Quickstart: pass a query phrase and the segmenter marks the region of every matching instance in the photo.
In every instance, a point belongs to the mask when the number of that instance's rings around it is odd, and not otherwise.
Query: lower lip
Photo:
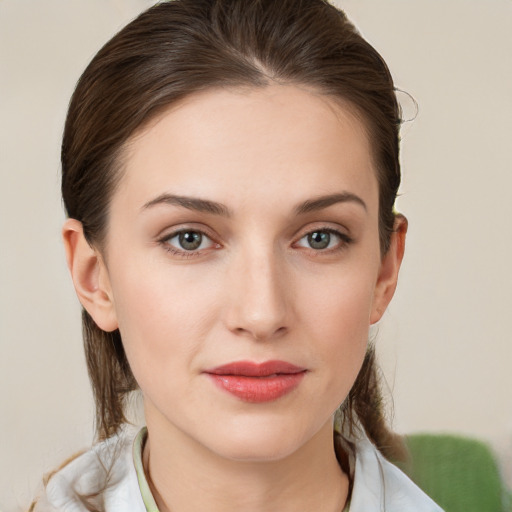
[[[254,403],[259,403],[273,401],[278,399],[286,395],[295,389],[300,383],[306,372],[300,372],[291,374],[281,374],[265,377],[252,377],[236,375],[224,375],[208,374],[209,376],[217,386],[244,401]]]

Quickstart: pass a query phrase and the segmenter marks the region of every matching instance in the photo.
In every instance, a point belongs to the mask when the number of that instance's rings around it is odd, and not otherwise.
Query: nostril
[[[282,326],[274,330],[272,329],[258,329],[256,328],[252,329],[248,328],[238,327],[233,330],[237,335],[246,336],[250,337],[258,341],[264,341],[274,339],[278,337],[282,337],[288,330],[287,326]]]

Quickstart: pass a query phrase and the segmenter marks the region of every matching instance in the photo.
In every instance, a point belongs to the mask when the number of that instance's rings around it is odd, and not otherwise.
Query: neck
[[[269,461],[238,461],[224,458],[187,438],[180,431],[170,438],[167,431],[158,428],[158,424],[152,425],[148,422],[148,437],[143,456],[144,467],[149,484],[160,512],[185,512],[193,510],[201,510],[205,512],[227,512],[244,510],[244,512],[317,512],[319,502],[323,511],[341,512],[347,500],[349,481],[337,462],[333,445],[332,424],[327,424],[312,438],[292,454],[282,459]]]

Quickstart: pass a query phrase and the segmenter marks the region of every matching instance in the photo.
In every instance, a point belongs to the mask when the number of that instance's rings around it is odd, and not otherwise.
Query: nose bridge
[[[284,332],[288,329],[288,313],[289,307],[287,293],[289,289],[287,284],[283,258],[271,243],[248,246],[237,255],[236,262],[231,268],[231,291],[229,302],[228,323],[231,330],[239,334],[245,334],[259,340],[269,339]]]

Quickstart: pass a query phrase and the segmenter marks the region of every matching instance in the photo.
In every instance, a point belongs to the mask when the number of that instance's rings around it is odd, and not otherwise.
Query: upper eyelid
[[[336,223],[336,226],[330,225],[320,222],[316,226],[308,227],[304,227],[298,230],[294,236],[294,239],[297,241],[308,235],[317,231],[325,231],[333,233],[338,235],[341,237],[352,239],[353,238],[348,228],[345,228],[340,225]]]
[[[352,242],[353,238],[351,236],[336,229],[330,228],[316,228],[305,232],[292,243],[295,244],[299,242],[305,238],[313,233],[318,232],[326,232],[336,236],[340,239],[340,243],[345,244]]]
[[[182,233],[187,231],[196,232],[200,233],[215,242],[219,237],[214,234],[211,230],[206,228],[202,226],[200,227],[194,226],[194,222],[189,224],[185,224],[180,227],[165,228],[160,231],[155,238],[160,241],[172,238]]]

